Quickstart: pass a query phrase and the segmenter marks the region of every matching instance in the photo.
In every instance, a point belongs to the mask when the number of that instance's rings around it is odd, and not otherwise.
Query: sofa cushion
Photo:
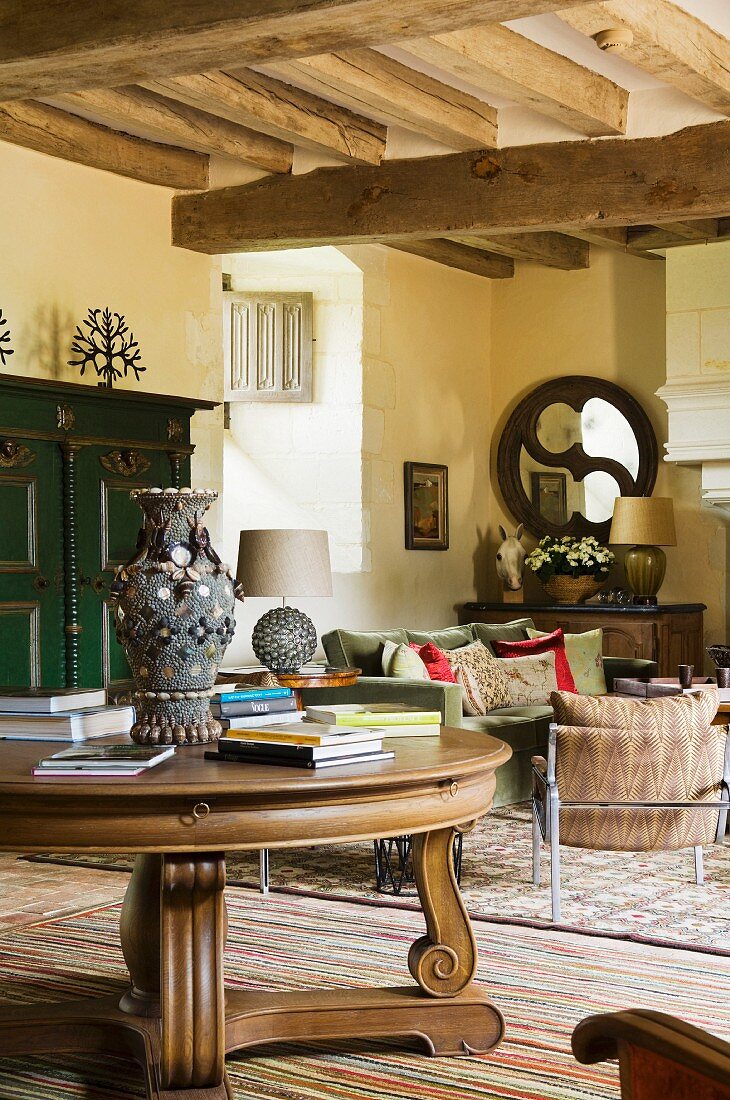
[[[445,653],[431,641],[421,646],[414,642],[409,642],[409,648],[416,653],[426,668],[428,677],[433,680],[450,683],[457,682]]]
[[[491,643],[494,639],[503,640],[523,640],[527,638],[527,628],[534,628],[534,621],[530,618],[521,618],[502,624],[491,624],[476,622],[471,624],[473,638],[480,641],[493,652]]]
[[[559,626],[555,631],[526,639],[517,641],[507,641],[494,639],[493,648],[498,658],[510,658],[533,655],[537,655],[551,651],[555,653],[555,667],[558,690],[566,691],[575,693],[576,687],[566,651],[566,647],[562,630]]]
[[[557,682],[555,668],[555,652],[547,652],[539,655],[502,659],[498,662],[503,669],[511,698],[510,702],[515,706],[534,705],[547,705],[553,693],[557,693]]]
[[[385,676],[400,679],[429,679],[430,677],[427,667],[417,651],[407,644],[393,642],[388,640],[383,644],[382,661],[382,670]]]
[[[408,643],[413,643],[422,646],[430,642],[442,650],[450,650],[465,646],[475,640],[469,625],[444,628],[427,632],[406,630]]]
[[[498,706],[504,706],[511,700],[508,686],[500,668],[500,663],[480,641],[473,641],[469,645],[448,651],[446,655],[456,680],[462,687],[464,712],[467,715],[483,715]]]
[[[580,633],[564,633],[565,649],[577,692],[586,695],[601,695],[606,693],[607,687],[602,654],[603,632],[601,628]],[[533,638],[545,637],[544,632],[528,628],[528,637]]]
[[[373,676],[382,675],[382,655],[384,643],[389,640],[399,644],[408,642],[406,631],[400,628],[380,631],[356,631],[337,629],[323,635],[321,641],[329,664],[335,667],[360,667],[364,676]]]
[[[472,717],[464,717],[463,722],[463,727],[479,732],[483,732],[502,740],[510,746],[514,752],[532,752],[543,747],[546,743],[547,738],[534,721],[523,717],[511,717],[505,714],[497,715],[491,714],[486,716]]]

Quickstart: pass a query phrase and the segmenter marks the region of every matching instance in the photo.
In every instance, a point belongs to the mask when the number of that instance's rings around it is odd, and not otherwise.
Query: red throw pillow
[[[505,641],[491,640],[491,645],[497,657],[504,658],[513,658],[531,655],[537,655],[552,651],[555,651],[555,667],[558,690],[577,693],[576,687],[567,656],[562,628],[557,628],[554,632],[536,638],[517,641]]]
[[[410,642],[409,647],[416,651],[425,664],[430,678],[434,680],[456,683],[456,678],[445,653],[431,642],[422,645]]]

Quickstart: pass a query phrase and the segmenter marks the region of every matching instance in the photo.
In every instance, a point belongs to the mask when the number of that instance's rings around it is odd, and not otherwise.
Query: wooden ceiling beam
[[[173,200],[173,243],[210,254],[356,242],[520,232],[525,230],[558,231],[594,226],[601,228],[666,220],[724,216],[730,207],[730,121],[721,121],[658,137],[552,143],[384,162],[377,168],[356,165],[319,169],[301,176],[267,178],[247,186],[230,187],[194,196],[176,196]]]
[[[329,95],[352,110],[373,112],[387,123],[398,125],[461,150],[495,147],[497,143],[497,112],[493,107],[474,97],[419,72],[370,48],[336,54],[328,54],[282,62],[266,67],[268,72],[299,85],[316,94]]]
[[[235,75],[221,72],[212,72],[163,79],[146,85],[149,89],[184,103],[192,107],[259,131],[279,140],[285,140],[319,152],[338,155],[363,164],[378,165],[385,154],[387,130],[379,123],[258,72],[237,70]]]
[[[704,241],[718,237],[718,219],[699,219],[683,221],[657,221],[655,228],[691,241]]]
[[[480,235],[462,235],[452,238],[463,244],[484,249],[505,256],[563,270],[574,270],[589,267],[590,244],[566,235],[553,232],[535,232],[533,233],[497,235],[487,237]]]
[[[628,246],[631,251],[680,247],[686,245],[710,243],[720,240],[728,234],[721,233],[721,227],[726,220],[702,219],[703,220],[680,222],[664,222],[653,225],[630,225],[627,230]],[[693,231],[692,226],[696,227]]]
[[[142,181],[171,188],[197,190],[207,188],[209,181],[209,161],[207,155],[134,137],[45,104],[29,103],[8,103],[0,106],[0,140],[53,156]]]
[[[625,252],[627,245],[627,228],[618,226],[609,228],[593,226],[571,227],[564,230],[565,235],[602,247],[614,248]]]
[[[211,0],[194,4],[187,0],[135,0],[105,0],[102,19],[93,0],[33,0],[4,0],[0,8],[0,100],[49,96],[99,86],[119,86],[140,83],[160,77],[214,70],[392,42],[491,21],[499,22],[548,12],[583,0],[414,0],[276,0]]]
[[[388,247],[433,261],[443,265],[491,279],[511,278],[514,273],[514,264],[513,260],[477,247],[468,247],[452,241],[438,238],[425,240],[389,241]]]
[[[89,111],[99,116],[102,122],[117,129],[125,129],[130,125],[142,126],[156,137],[177,142],[185,147],[199,152],[219,154],[245,162],[269,172],[287,173],[291,170],[293,155],[292,145],[141,88],[130,87],[121,89],[99,89],[60,96],[52,102],[63,109]]]
[[[730,40],[668,0],[609,0],[605,2],[592,3],[560,12],[560,17],[572,27],[591,37],[600,31],[618,26],[627,26],[633,34],[633,43],[624,49],[620,56],[661,80],[673,85],[691,97],[724,114],[730,114]]]
[[[501,96],[553,118],[584,134],[591,136],[625,134],[628,106],[628,92],[605,77],[528,39],[509,28],[495,25],[474,27],[414,41],[396,43],[398,47],[412,57],[437,67],[453,77],[465,80],[488,95]]]

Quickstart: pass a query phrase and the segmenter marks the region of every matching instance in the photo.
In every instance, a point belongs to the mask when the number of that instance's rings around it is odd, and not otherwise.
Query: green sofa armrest
[[[614,679],[619,678],[641,678],[658,676],[658,667],[656,662],[642,659],[613,657],[604,657],[604,669],[608,691],[612,691]]]
[[[303,706],[342,703],[368,703],[383,702],[398,703],[441,712],[443,724],[454,727],[460,727],[462,723],[462,691],[460,685],[438,681],[362,676],[353,686],[333,688],[311,688],[302,690]]]

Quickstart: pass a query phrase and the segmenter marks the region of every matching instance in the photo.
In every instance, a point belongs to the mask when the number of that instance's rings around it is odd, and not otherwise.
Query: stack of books
[[[286,723],[251,728],[241,731],[231,729],[219,740],[217,752],[205,752],[206,758],[221,761],[311,769],[348,766],[381,761],[393,758],[394,752],[382,750],[383,730],[341,725],[329,725],[301,722],[298,726]]]
[[[124,778],[140,775],[174,755],[176,746],[159,747],[130,744],[79,747],[63,750],[39,761],[32,774],[36,776],[50,777],[71,776],[75,778],[98,777],[102,776]]]
[[[75,742],[117,734],[129,734],[135,719],[134,707],[129,706],[106,706],[106,692],[102,689],[46,689],[40,688],[20,689],[0,688],[0,739]]]
[[[334,704],[318,706],[308,706],[305,711],[307,721],[337,726],[345,725],[353,727],[379,727],[388,738],[399,737],[440,736],[441,716],[440,711],[429,711],[399,703],[383,703],[366,704]]]
[[[297,703],[291,689],[286,687],[264,688],[239,688],[235,685],[225,685],[217,688],[211,700],[211,711],[226,731],[260,727],[269,724],[278,724],[301,721],[303,714],[297,708]]]

